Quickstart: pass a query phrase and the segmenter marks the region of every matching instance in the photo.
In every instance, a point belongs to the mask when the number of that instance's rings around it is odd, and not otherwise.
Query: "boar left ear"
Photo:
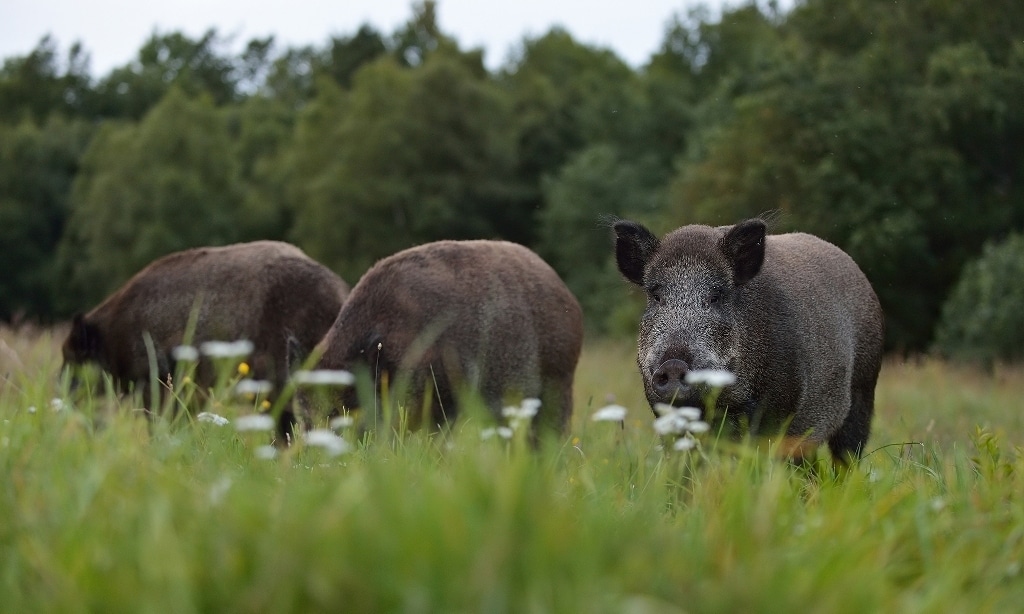
[[[761,268],[765,254],[766,227],[763,221],[756,219],[750,219],[739,223],[732,227],[719,243],[719,248],[732,265],[735,285],[741,286],[757,275]]]
[[[634,284],[643,285],[644,268],[661,243],[645,226],[631,221],[621,220],[614,223],[613,227],[616,237],[615,245],[617,265],[624,277]]]

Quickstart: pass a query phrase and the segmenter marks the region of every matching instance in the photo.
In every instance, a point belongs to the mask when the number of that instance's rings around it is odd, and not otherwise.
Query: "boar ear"
[[[78,313],[73,317],[72,326],[68,339],[69,345],[75,355],[84,359],[97,359],[102,353],[102,334],[97,326],[86,321],[82,314]]]
[[[757,275],[763,263],[765,252],[765,240],[766,228],[764,222],[758,219],[751,219],[739,223],[732,227],[726,235],[721,240],[719,246],[722,252],[732,264],[734,276],[734,282],[737,287],[742,285]]]
[[[643,285],[644,268],[654,252],[658,249],[660,242],[647,228],[640,224],[632,221],[621,220],[612,224],[616,236],[615,247],[618,268],[626,279],[637,285]]]

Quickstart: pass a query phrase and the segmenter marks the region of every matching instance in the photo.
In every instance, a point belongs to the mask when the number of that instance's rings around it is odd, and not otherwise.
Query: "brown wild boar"
[[[376,377],[375,395],[386,382],[406,381],[402,403],[417,420],[422,408],[430,407],[427,417],[435,427],[456,419],[460,394],[465,390],[476,391],[497,417],[504,403],[514,397],[537,397],[542,401],[535,422],[544,430],[563,433],[571,416],[573,379],[582,344],[582,311],[577,301],[554,270],[531,250],[502,240],[439,241],[405,250],[377,262],[357,283],[333,325],[321,343],[320,369],[363,370]],[[337,396],[328,412],[357,406],[355,391],[350,389]],[[325,418],[306,403],[299,403],[308,424]]]
[[[647,291],[647,305],[639,327],[638,362],[648,402],[702,407],[702,389],[685,381],[688,372],[699,369],[726,369],[737,377],[735,384],[724,388],[716,404],[734,427],[745,422],[754,433],[773,435],[785,429],[784,452],[799,459],[827,441],[835,462],[841,465],[859,457],[868,438],[883,347],[884,317],[871,285],[853,260],[836,246],[808,234],[797,233],[767,236],[764,221],[754,219],[723,227],[691,225],[677,229],[660,240],[640,224],[624,220],[614,223],[617,266],[626,279]]]
[[[258,241],[219,247],[201,247],[167,255],[148,265],[91,311],[75,317],[63,348],[65,367],[92,361],[109,373],[122,391],[145,386],[150,379],[149,359],[143,335],[151,336],[161,380],[175,371],[172,349],[183,343],[187,323],[198,305],[198,313],[192,342],[248,340],[254,345],[248,360],[253,378],[270,380],[278,391],[288,380],[289,353],[308,354],[334,321],[349,290],[338,276],[291,244],[273,241]],[[202,360],[196,371],[197,384],[209,387],[215,376],[209,364]]]

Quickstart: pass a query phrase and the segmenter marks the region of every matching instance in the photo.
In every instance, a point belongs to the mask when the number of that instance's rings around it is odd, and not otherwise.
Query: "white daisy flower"
[[[208,422],[220,426],[227,425],[230,421],[226,418],[217,414],[209,412],[202,412],[197,415],[197,421],[202,422]]]
[[[676,413],[678,408],[666,403],[656,403],[654,406],[654,411],[658,416],[662,416]]]
[[[710,429],[710,425],[706,422],[698,420],[694,420],[688,422],[686,426],[686,430],[690,433],[694,434],[698,434],[708,432]]]
[[[504,439],[512,439],[514,432],[510,427],[500,426],[502,427],[492,427],[481,430],[481,439],[485,440],[493,438],[494,436],[498,436]]]
[[[196,362],[199,358],[199,351],[194,346],[188,345],[180,345],[172,348],[172,357],[179,362]]]
[[[529,398],[523,400],[519,406],[508,406],[502,409],[502,416],[515,420],[528,420],[533,418],[538,412],[541,402],[537,399]]]
[[[329,456],[337,456],[349,452],[351,447],[347,441],[330,430],[326,429],[314,429],[305,433],[305,441],[307,446],[321,447]]]
[[[685,451],[692,450],[696,445],[696,441],[692,438],[688,436],[684,436],[676,440],[673,445],[673,448],[678,451]]]
[[[235,389],[236,394],[241,396],[246,395],[254,395],[267,394],[273,390],[273,384],[269,381],[265,380],[243,379],[236,384]]]
[[[220,504],[230,488],[232,484],[232,480],[227,476],[221,478],[211,485],[209,495],[210,503],[215,506]]]
[[[690,421],[695,421],[700,420],[702,412],[699,408],[693,407],[685,406],[683,407],[675,408],[675,413],[676,413]]]
[[[612,404],[601,408],[594,412],[591,418],[594,421],[606,421],[619,422],[623,421],[627,413],[627,409],[620,405]]]
[[[259,459],[266,460],[271,460],[277,457],[278,452],[276,447],[272,445],[263,445],[256,448],[254,452],[255,456]]]
[[[355,382],[355,378],[353,374],[344,370],[322,370],[303,370],[297,371],[293,374],[292,379],[296,384],[301,385],[352,386]]]
[[[685,374],[685,382],[689,384],[704,384],[716,388],[722,388],[733,384],[737,381],[735,375],[727,370],[717,369],[700,369],[691,371]]]
[[[686,432],[686,428],[689,422],[687,419],[676,413],[669,413],[659,417],[654,420],[653,425],[654,430],[660,435],[664,436],[671,435],[680,435]]]
[[[332,419],[329,424],[330,428],[334,430],[340,430],[351,427],[354,423],[354,418],[349,415],[342,415]]]
[[[202,354],[214,358],[234,358],[247,356],[253,351],[254,347],[252,342],[247,340],[240,340],[231,342],[219,341],[211,341],[205,342],[200,345],[200,350]]]
[[[276,423],[273,417],[267,414],[252,414],[236,418],[235,423],[236,430],[240,432],[251,431],[269,431],[275,428]]]

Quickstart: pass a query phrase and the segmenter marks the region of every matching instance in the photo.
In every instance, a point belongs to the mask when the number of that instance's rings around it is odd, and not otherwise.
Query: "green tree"
[[[225,111],[238,172],[238,180],[241,202],[239,225],[240,238],[245,240],[266,239],[282,240],[288,235],[292,222],[292,213],[287,204],[288,167],[286,157],[294,135],[296,115],[285,102],[257,94]]]
[[[648,218],[653,213],[656,203],[654,192],[645,180],[647,174],[643,168],[621,157],[612,145],[603,144],[592,146],[578,153],[555,175],[547,176],[543,182],[543,193],[547,205],[539,217],[539,230],[538,252],[553,266],[580,301],[590,330],[603,333],[615,329],[615,317],[621,305],[633,306],[625,298],[629,290],[615,267],[609,220],[613,217],[630,218]]]
[[[58,315],[55,303],[58,281],[55,265],[57,246],[64,229],[70,207],[68,202],[71,183],[78,169],[78,162],[93,129],[86,122],[53,116],[41,127],[27,120],[13,126],[0,125],[0,244],[3,248],[0,252],[0,319],[9,321],[21,317],[48,319]]]
[[[698,139],[704,150],[683,166],[672,188],[670,217],[676,224],[697,222],[728,223],[770,211],[781,212],[779,230],[793,228],[819,235],[848,250],[874,283],[887,314],[887,339],[892,347],[919,348],[929,338],[948,273],[939,263],[947,256],[945,246],[933,244],[939,211],[956,211],[963,191],[957,157],[930,139],[927,127],[908,102],[892,106],[872,104],[858,94],[863,79],[852,71],[828,65],[818,74],[812,66],[798,71],[788,64],[779,72],[777,84],[734,99],[731,119]]]
[[[81,45],[76,43],[70,47],[65,60],[61,61],[57,44],[50,36],[45,36],[29,54],[5,59],[0,70],[0,121],[15,123],[22,119],[29,119],[41,124],[52,114],[60,114],[68,117],[88,115],[92,101],[91,81],[88,68],[89,58]]]
[[[511,181],[514,153],[509,109],[495,86],[466,67],[466,58],[450,52],[431,54],[422,66],[410,70],[389,59],[378,60],[357,73],[350,93],[326,86],[300,120],[294,145],[291,201],[296,203],[296,224],[292,237],[313,255],[351,279],[356,277],[378,258],[414,244],[437,239],[505,236],[516,240],[531,227],[532,218],[519,207]]]
[[[322,71],[328,74],[341,86],[347,88],[351,86],[353,77],[360,68],[385,54],[387,49],[384,39],[380,33],[371,26],[364,24],[353,36],[333,37],[326,55]]]
[[[778,23],[783,17],[770,7],[763,12],[755,3],[749,3],[724,12],[719,21],[712,21],[707,5],[699,5],[684,16],[676,14],[669,23],[663,43],[644,70],[642,80],[647,96],[647,111],[644,117],[644,146],[655,155],[668,175],[677,159],[690,151],[700,151],[700,127],[716,126],[727,120],[732,110],[731,102],[741,95],[756,90],[766,75],[774,74],[778,65],[791,63],[794,59],[785,55],[793,52],[785,47]]]
[[[450,52],[457,51],[457,45],[453,39],[441,31],[437,18],[436,2],[432,0],[415,1],[412,6],[413,14],[409,21],[392,35],[390,46],[394,57],[402,66],[413,67],[422,65],[432,53],[443,50]]]
[[[851,0],[841,3],[822,0],[799,5],[783,23],[770,16],[754,29],[774,28],[778,34],[747,37],[762,42],[758,53],[742,53],[719,67],[719,82],[706,91],[688,147],[672,186],[666,218],[676,224],[698,221],[725,223],[771,210],[782,211],[780,228],[794,228],[819,234],[844,248],[856,259],[874,284],[887,314],[887,341],[891,347],[918,351],[929,344],[942,300],[963,264],[986,238],[1024,224],[1020,207],[1021,153],[1009,143],[1019,141],[1023,124],[1016,100],[1024,93],[1017,48],[998,19],[968,17],[958,4],[935,0],[898,6],[871,0]],[[1005,7],[1009,23],[1020,23],[1024,10]],[[993,17],[997,14],[978,4],[974,8]],[[986,40],[985,44],[965,42],[974,37]]]
[[[315,83],[318,68],[321,62],[319,53],[312,45],[298,48],[289,48],[273,60],[263,86],[263,92],[266,96],[282,102],[294,111],[298,111],[316,95]]]
[[[543,174],[554,173],[575,153],[591,144],[610,143],[631,154],[640,152],[644,135],[641,130],[644,114],[644,101],[636,73],[611,51],[587,46],[577,42],[564,30],[556,28],[541,37],[525,40],[515,56],[498,77],[513,104],[518,140],[519,176],[525,187],[532,192],[536,209],[541,208],[540,181]]]
[[[234,74],[236,81],[236,89],[241,94],[248,94],[267,93],[265,87],[271,70],[273,66],[275,44],[273,35],[265,38],[255,38],[250,40],[240,55],[235,61]]]
[[[676,14],[670,22],[662,46],[652,59],[652,65],[661,64],[674,65],[680,73],[689,75],[700,99],[745,92],[756,85],[760,70],[774,62],[783,33],[779,25],[784,19],[776,7],[770,5],[763,7],[754,2],[747,2],[736,7],[725,10],[718,21],[712,21],[707,5],[700,5],[689,11],[685,17]]]
[[[109,292],[146,264],[164,254],[194,246],[227,244],[238,240],[244,226],[237,183],[237,168],[225,119],[208,98],[191,99],[175,88],[138,124],[104,124],[83,157],[82,168],[74,182],[71,219],[60,250],[79,309]]]
[[[140,50],[137,58],[126,66],[115,69],[97,84],[96,93],[99,114],[106,117],[139,119],[157,104],[173,86],[190,96],[209,95],[215,104],[220,105],[236,100],[238,79],[235,60],[222,51],[224,42],[213,28],[197,40],[179,32],[164,34],[153,33]]]
[[[923,87],[916,92],[920,112],[931,120],[928,126],[934,139],[954,152],[961,167],[964,184],[957,219],[945,229],[949,234],[943,236],[963,248],[957,255],[957,265],[975,253],[984,240],[1009,228],[1024,228],[1024,162],[1024,107],[1018,102],[1024,99],[1024,41],[1012,42],[1009,54],[997,53],[997,57],[1005,57],[1005,63],[997,62],[978,42],[940,47],[929,58]]]
[[[1015,234],[1002,241],[986,244],[981,256],[964,267],[963,272],[942,309],[942,318],[937,330],[935,348],[945,356],[991,365],[994,361],[1021,361],[1024,356],[1024,286],[1019,281],[1024,278],[1024,235]]]
[[[686,152],[695,123],[695,108],[698,102],[697,91],[692,75],[671,55],[663,52],[654,56],[641,74],[641,86],[644,98],[645,111],[640,117],[642,139],[640,149],[657,163],[662,171],[661,183],[666,182],[671,175],[676,159]]]

